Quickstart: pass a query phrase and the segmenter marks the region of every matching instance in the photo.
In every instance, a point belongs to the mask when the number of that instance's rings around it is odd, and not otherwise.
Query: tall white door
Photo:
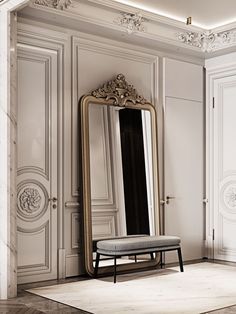
[[[164,182],[164,189],[163,196],[166,201],[164,208],[164,232],[168,235],[175,235],[181,238],[183,258],[185,261],[190,260],[199,259],[203,257],[204,234],[204,206],[203,202],[204,194],[204,122],[203,99],[203,70],[202,66],[192,64],[176,60],[166,59],[164,63],[165,90],[164,109]],[[166,255],[166,262],[172,262],[177,261],[176,253],[167,252]]]
[[[211,184],[213,188],[213,202],[212,207],[214,211],[214,239],[213,243],[214,249],[214,258],[217,259],[236,262],[236,183],[236,147],[235,143],[236,129],[235,116],[236,118],[236,75],[232,75],[214,80],[214,102],[215,104],[213,112],[213,157],[212,163],[213,175],[211,179]]]
[[[17,153],[18,157],[17,178],[17,239],[18,261],[18,283],[33,282],[57,278],[57,56],[54,51],[26,45],[18,48],[18,132]]]
[[[202,257],[204,229],[203,196],[203,105],[199,102],[181,99],[169,98],[167,96],[165,107],[165,135],[164,140],[165,172],[165,190],[166,202],[164,210],[165,222],[165,234],[180,236],[182,243],[182,251],[184,260],[189,260],[198,259]],[[176,254],[167,253],[166,256],[166,261],[171,262],[176,260]]]

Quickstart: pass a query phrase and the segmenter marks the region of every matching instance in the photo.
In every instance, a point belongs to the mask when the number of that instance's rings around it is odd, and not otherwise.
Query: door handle
[[[57,198],[55,197],[51,198],[49,198],[48,201],[52,201],[53,203],[57,202]]]
[[[170,203],[170,199],[175,199],[175,197],[170,196],[166,196],[166,199],[164,200],[160,200],[160,205],[162,205],[169,204]]]
[[[170,203],[170,199],[175,199],[175,197],[171,196],[166,196],[166,204],[169,204]]]

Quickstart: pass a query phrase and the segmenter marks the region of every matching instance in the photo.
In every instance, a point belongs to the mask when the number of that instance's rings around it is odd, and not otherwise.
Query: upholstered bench
[[[134,256],[148,253],[152,255],[153,253],[160,252],[161,254],[161,259],[160,263],[162,268],[162,252],[177,250],[179,259],[180,271],[183,272],[183,266],[181,250],[180,242],[180,238],[175,236],[135,236],[134,237],[130,236],[121,238],[115,238],[111,239],[101,240],[97,242],[96,259],[94,276],[97,277],[100,255],[112,257],[114,258],[114,283],[116,283],[116,267],[117,269],[116,261],[118,257],[125,256]]]

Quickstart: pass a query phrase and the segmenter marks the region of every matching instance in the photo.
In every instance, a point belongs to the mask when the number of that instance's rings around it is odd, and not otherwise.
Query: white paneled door
[[[213,253],[215,259],[225,260],[229,261],[236,262],[236,182],[236,147],[235,143],[236,129],[235,117],[236,117],[236,75],[231,75],[229,76],[214,80],[214,110],[212,110],[213,114],[213,159],[211,164],[212,172],[211,183],[213,190],[212,204],[213,216],[214,239],[213,244],[214,248]]]
[[[18,50],[18,143],[17,192],[17,236],[18,258],[18,283],[33,282],[57,278],[57,163],[57,55],[55,51],[25,45]]]
[[[190,260],[201,259],[204,255],[204,206],[203,202],[204,194],[204,122],[203,89],[203,70],[202,66],[171,59],[165,59],[164,65],[165,83],[164,116],[164,189],[163,197],[165,201],[164,208],[164,232],[168,235],[175,235],[181,238],[183,258],[185,261]],[[175,253],[168,253],[166,256],[166,262],[176,262],[177,258]]]
[[[203,237],[204,233],[203,224],[204,219],[203,204],[203,106],[201,102],[177,98],[166,97],[165,106],[164,154],[165,158],[165,184],[164,186],[166,199],[166,203],[164,207],[165,225],[165,234],[170,235],[176,235],[181,238],[183,255],[184,260],[192,260],[202,258],[203,251]],[[166,262],[173,262],[177,260],[176,254],[168,253],[166,256]]]

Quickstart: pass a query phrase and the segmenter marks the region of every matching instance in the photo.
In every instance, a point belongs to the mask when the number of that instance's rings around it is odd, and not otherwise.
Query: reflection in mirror
[[[89,129],[90,163],[91,196],[92,216],[92,236],[93,240],[97,240],[117,236],[122,236],[138,234],[149,234],[154,235],[153,193],[151,137],[150,118],[150,112],[145,110],[138,110],[93,104],[89,104]]]
[[[159,198],[157,148],[157,133],[156,112],[154,106],[146,101],[142,96],[138,95],[133,86],[128,84],[123,75],[118,75],[115,79],[106,83],[100,88],[81,98],[80,103],[81,166],[83,222],[84,235],[85,265],[87,271],[90,275],[94,275],[94,254],[98,240],[116,237],[126,237],[132,235],[159,235]],[[150,256],[141,256],[138,262],[134,262],[133,258],[121,258],[120,262],[120,271],[131,269],[142,269],[146,267],[154,266],[158,263],[156,259],[150,260]],[[113,261],[103,260],[105,267],[99,267],[99,274],[108,273],[114,270],[109,265],[113,265]]]

